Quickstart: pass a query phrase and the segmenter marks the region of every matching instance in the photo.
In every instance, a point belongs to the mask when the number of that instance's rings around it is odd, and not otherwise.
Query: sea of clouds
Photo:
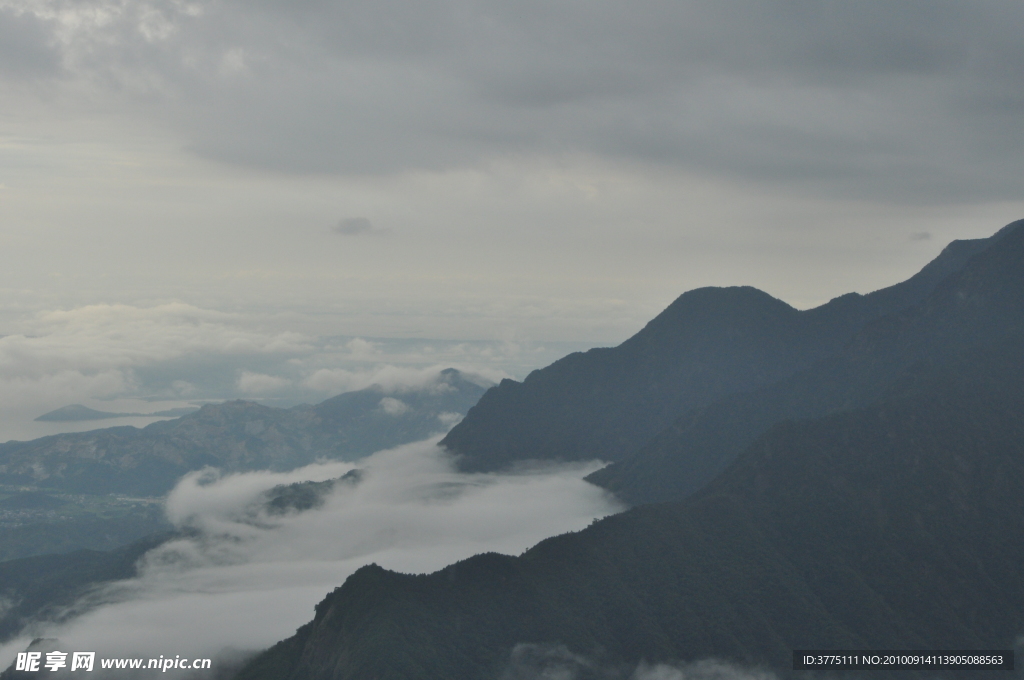
[[[313,617],[313,606],[355,570],[370,563],[406,573],[428,573],[483,551],[518,554],[546,537],[586,527],[594,520],[622,509],[608,493],[581,480],[599,464],[546,467],[510,474],[462,474],[454,471],[447,455],[432,439],[382,451],[358,462],[317,464],[287,473],[260,472],[223,476],[210,469],[186,475],[166,499],[167,518],[190,534],[159,546],[142,557],[137,578],[101,586],[65,613],[63,623],[37,622],[0,649],[0,666],[4,667],[36,637],[56,638],[62,651],[96,651],[98,657],[206,657],[225,662],[284,639]],[[358,484],[338,483],[321,508],[279,515],[266,512],[264,493],[278,485],[337,478],[355,467],[364,472]]]

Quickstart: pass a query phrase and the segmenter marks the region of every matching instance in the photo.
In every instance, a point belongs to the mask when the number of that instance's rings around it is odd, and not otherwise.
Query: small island
[[[197,411],[199,407],[181,407],[149,413],[122,413],[99,411],[80,404],[72,404],[44,414],[34,419],[35,421],[54,422],[66,422],[96,420],[123,417],[179,417]]]

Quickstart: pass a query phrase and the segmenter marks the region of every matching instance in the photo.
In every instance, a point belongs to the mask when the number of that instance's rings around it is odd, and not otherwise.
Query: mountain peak
[[[991,251],[1005,250],[1024,237],[1023,221],[1006,226],[995,237],[952,242],[940,255],[907,281],[864,295],[843,295],[816,309],[801,311],[751,286],[700,288],[683,293],[641,330],[616,348],[602,348],[570,355],[530,374],[524,382],[504,381],[486,393],[475,408],[440,442],[459,457],[463,470],[495,470],[525,459],[571,460],[592,459],[619,461],[633,455],[686,412],[709,406],[728,395],[749,392],[794,375],[838,353],[864,329],[887,316],[897,315],[918,305],[975,260],[991,258]]]

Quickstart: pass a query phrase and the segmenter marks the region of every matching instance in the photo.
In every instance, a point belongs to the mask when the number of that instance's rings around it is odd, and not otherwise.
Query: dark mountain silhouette
[[[304,405],[287,410],[239,400],[205,407],[175,420],[153,423],[144,428],[120,427],[50,436],[27,442],[10,442],[0,445],[0,484],[22,485],[89,493],[116,492],[141,495],[165,494],[184,473],[211,465],[228,472],[264,469],[284,472],[324,458],[354,460],[375,451],[422,439],[444,431],[476,402],[485,389],[453,369],[445,369],[434,382],[419,389],[394,392],[375,386],[342,394],[314,406]]]
[[[482,554],[428,575],[401,575],[371,565],[358,571],[316,607],[315,619],[250,663],[239,680],[450,678],[518,677],[512,665],[527,657],[535,670],[551,658],[562,670],[570,661],[578,679],[627,678],[639,662],[684,662],[710,658],[762,665],[788,676],[793,649],[1010,649],[1024,628],[1024,232],[1017,222],[943,278],[918,303],[868,322],[834,355],[767,387],[694,409],[633,458],[608,470],[641,471],[626,489],[644,499],[659,495],[684,499],[643,505],[582,530],[545,541],[518,557]]]
[[[79,549],[57,554],[45,554],[0,562],[0,601],[6,605],[0,609],[0,643],[20,634],[24,627],[34,621],[58,621],[83,613],[87,607],[97,606],[97,601],[82,600],[83,596],[101,584],[138,576],[138,560],[147,552],[167,541],[196,535],[191,528],[175,528],[165,523],[161,529],[136,538],[129,543],[110,550]],[[357,485],[363,476],[357,468],[338,478],[317,482],[308,481],[275,486],[259,496],[248,510],[252,521],[261,522],[263,516],[305,512],[322,506],[330,492],[339,484]]]
[[[297,513],[322,507],[327,497],[339,483],[343,484],[356,485],[363,479],[363,471],[354,468],[341,477],[318,482],[308,481],[276,486],[266,492],[260,501],[268,513],[274,515],[282,515],[290,513]]]
[[[884,392],[903,369],[918,361],[942,359],[977,344],[1024,333],[1024,222],[1016,222],[1000,232],[992,246],[972,256],[962,268],[943,279],[924,300],[904,310],[868,323],[839,353],[773,385],[749,393],[737,394],[683,415],[641,449],[589,477],[590,481],[610,489],[630,503],[656,502],[682,498],[703,486],[724,468],[733,457],[771,425],[784,419],[813,417],[870,403]]]
[[[953,361],[921,363],[906,371],[877,404],[809,421],[780,423],[755,441],[716,481],[683,502],[643,506],[596,523],[586,530],[549,539],[518,557],[482,554],[429,575],[403,575],[369,565],[354,574],[317,606],[314,620],[251,662],[239,680],[468,679],[501,677],[526,645],[542,668],[545,652],[560,661],[583,658],[573,678],[626,678],[638,662],[674,662],[712,658],[766,666],[787,676],[793,648],[901,649],[1011,649],[1024,624],[1024,338],[1018,336]]]
[[[63,422],[93,420],[113,418],[117,417],[139,415],[132,413],[120,413],[101,411],[90,408],[80,404],[71,404],[46,413],[36,418],[35,421],[44,421]]]
[[[37,421],[65,422],[83,421],[127,417],[179,417],[197,411],[199,407],[185,407],[170,409],[149,413],[141,413],[133,412],[127,413],[99,411],[80,404],[72,404],[49,412],[33,419]]]
[[[0,562],[0,596],[6,605],[0,612],[0,641],[4,641],[16,635],[28,623],[37,618],[58,618],[69,615],[69,608],[90,589],[100,583],[129,578],[136,575],[136,562],[146,552],[172,537],[172,532],[161,532],[140,539],[130,544],[111,551],[82,550],[56,555],[43,555]]]
[[[776,382],[838,352],[866,323],[918,304],[941,281],[1007,233],[1009,227],[990,239],[954,241],[933,261],[908,281],[867,295],[847,294],[813,310],[800,311],[753,288],[704,288],[683,294],[640,332],[617,347],[575,353],[529,375],[522,383],[507,379],[490,389],[441,443],[460,457],[459,466],[466,471],[495,470],[526,459],[578,460],[583,459],[621,460],[634,453],[687,411],[710,404],[730,394],[752,390]]]
[[[145,536],[168,529],[170,525],[165,518],[162,508],[155,504],[127,509],[114,517],[104,513],[72,513],[66,518],[36,520],[13,526],[0,527],[0,563],[9,560],[41,555],[64,553],[85,549],[107,551],[140,539]],[[61,506],[58,511],[63,515],[67,506]]]

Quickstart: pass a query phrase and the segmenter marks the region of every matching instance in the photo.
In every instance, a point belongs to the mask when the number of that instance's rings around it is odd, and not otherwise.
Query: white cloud
[[[562,643],[521,643],[514,646],[500,680],[576,680],[581,677],[614,680],[626,680],[626,675],[621,668],[608,668],[586,655],[573,652]],[[744,666],[737,664],[710,658],[688,663],[664,663],[652,664],[642,660],[628,676],[628,680],[777,680],[777,674],[764,668]]]
[[[361,338],[354,338],[346,343],[345,347],[350,353],[352,358],[364,360],[379,358],[381,352],[378,344]]]
[[[449,430],[462,420],[463,416],[461,414],[449,412],[443,412],[438,414],[438,418],[442,425],[444,426],[445,430]]]
[[[200,308],[182,303],[170,303],[149,307],[141,307],[119,304],[95,304],[68,310],[44,311],[19,322],[19,332],[0,338],[0,376],[40,375],[61,367],[82,370],[101,370],[133,366],[181,357],[189,353],[208,352],[229,354],[307,353],[314,349],[306,336],[292,332],[262,333],[245,329],[239,316]]]
[[[326,368],[318,369],[302,381],[305,386],[324,393],[337,393],[362,389],[374,385],[380,386],[385,392],[399,394],[405,392],[425,390],[446,391],[451,387],[440,380],[440,372],[445,369],[458,366],[435,365],[422,368],[390,365],[382,365],[367,369],[355,370],[336,368],[330,369]],[[487,387],[509,376],[500,370],[475,367],[463,371],[463,377],[481,386]]]
[[[391,397],[383,397],[379,404],[379,408],[387,414],[393,416],[399,416],[405,413],[409,410],[409,406],[401,400]]]
[[[439,372],[452,366],[463,371],[463,377],[485,387],[510,375],[499,366],[527,362],[529,368],[558,357],[552,350],[540,357],[502,343],[475,343],[351,338],[325,338],[291,330],[306,320],[299,314],[269,319],[253,313],[227,313],[176,302],[156,305],[98,304],[66,309],[16,313],[0,308],[0,328],[8,333],[0,337],[0,398],[6,406],[0,412],[0,440],[28,439],[64,431],[96,427],[88,423],[37,423],[32,419],[60,407],[77,402],[104,411],[145,412],[188,405],[189,401],[217,401],[237,398],[264,399],[273,404],[313,403],[340,393],[377,385],[395,399],[407,392],[425,390],[441,392],[453,389],[442,380]],[[125,421],[100,425],[146,425],[148,421]]]
[[[171,385],[176,395],[180,397],[185,398],[196,396],[198,393],[196,386],[189,382],[184,380],[174,380]]]
[[[318,370],[303,380],[303,385],[317,391],[325,393],[340,393],[352,390],[353,386],[364,382],[357,379],[352,371],[344,369],[331,369],[323,368]]]
[[[283,390],[291,385],[288,379],[280,377],[244,371],[238,378],[237,385],[239,391],[245,394],[257,396],[272,394]]]
[[[732,663],[714,659],[704,659],[692,663],[682,664],[655,664],[641,663],[629,680],[777,680],[776,674],[764,668],[746,667]]]
[[[221,477],[211,470],[187,475],[167,498],[167,515],[176,525],[195,528],[197,536],[180,539],[147,553],[140,577],[102,589],[94,598],[109,603],[62,626],[40,625],[25,634],[55,636],[72,648],[95,650],[102,655],[140,656],[173,653],[215,657],[226,648],[257,650],[286,637],[312,617],[312,606],[360,566],[375,562],[386,568],[413,573],[429,572],[486,550],[516,555],[549,535],[585,528],[593,519],[620,510],[601,490],[581,480],[595,465],[554,468],[516,475],[462,475],[454,472],[433,440],[381,452],[359,463],[365,477],[357,486],[339,484],[322,509],[283,516],[252,512],[260,493],[278,484],[338,477],[352,466],[338,463],[312,466],[284,474],[262,472]],[[0,665],[7,663],[23,639],[0,649]]]
[[[6,406],[0,414],[0,440],[38,436],[53,432],[20,425],[46,412],[71,403],[85,403],[109,411],[96,401],[158,396],[171,400],[213,396],[232,397],[234,388],[247,395],[269,394],[288,387],[288,379],[261,375],[261,371],[241,369],[241,377],[225,375],[220,385],[197,385],[198,379],[216,380],[221,373],[231,373],[238,363],[256,366],[287,356],[307,356],[316,349],[308,336],[286,330],[265,332],[248,327],[252,325],[246,318],[177,302],[145,307],[117,304],[100,304],[62,310],[48,310],[17,317],[7,323],[8,334],[0,338],[0,399]],[[114,410],[149,411],[143,404]]]

